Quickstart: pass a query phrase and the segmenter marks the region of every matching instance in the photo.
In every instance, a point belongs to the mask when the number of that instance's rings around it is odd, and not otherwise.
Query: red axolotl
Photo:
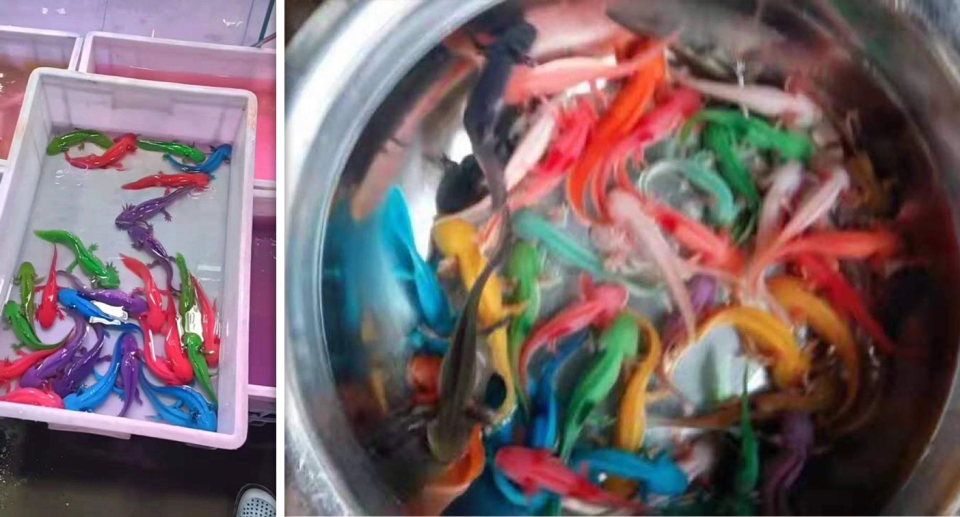
[[[130,190],[138,190],[155,187],[162,187],[166,189],[164,193],[169,193],[171,189],[185,187],[196,187],[201,190],[208,186],[211,180],[209,175],[205,174],[186,173],[184,174],[166,174],[159,170],[156,175],[146,176],[136,181],[122,185],[121,189]]]
[[[58,315],[60,320],[64,320],[64,315],[58,306],[58,294],[59,290],[56,280],[57,248],[54,244],[54,251],[52,260],[46,285],[41,288],[37,288],[38,291],[42,291],[42,299],[36,314],[36,318],[43,329],[48,329],[54,324],[55,320]]]
[[[217,310],[216,301],[211,304],[200,283],[195,277],[191,275],[191,280],[195,288],[200,308],[204,348],[206,352],[205,359],[209,367],[215,367],[219,364],[220,342],[220,337],[218,331]]]
[[[163,293],[156,284],[148,267],[138,260],[132,257],[121,254],[121,258],[124,265],[132,272],[140,278],[143,283],[143,288],[134,289],[134,294],[142,293],[147,303],[148,308],[144,318],[140,321],[146,324],[145,330],[162,333],[165,321],[165,315],[163,309]]]
[[[8,393],[0,397],[0,401],[52,408],[64,409],[64,405],[62,399],[55,393],[34,388],[23,388]]]
[[[162,357],[158,358],[155,354],[153,342],[153,333],[149,328],[145,321],[146,315],[141,315],[139,319],[143,332],[144,350],[143,357],[144,361],[151,373],[152,373],[165,384],[169,386],[176,386],[184,384],[176,375],[170,361],[166,358]]]
[[[531,495],[543,489],[565,497],[573,498],[586,503],[639,512],[646,510],[646,506],[639,502],[626,500],[604,491],[584,477],[569,469],[562,460],[552,455],[546,449],[534,449],[516,446],[509,446],[499,449],[495,457],[495,464],[506,476],[519,485],[526,494]]]
[[[612,284],[594,285],[589,275],[580,275],[581,300],[568,307],[552,318],[536,327],[522,346],[519,367],[519,385],[522,393],[527,393],[527,371],[533,356],[539,349],[546,347],[554,353],[557,341],[591,325],[604,326],[615,318],[620,310],[627,304],[628,292],[623,286]]]
[[[71,157],[67,151],[64,151],[64,155],[67,162],[71,165],[86,170],[93,169],[114,168],[118,170],[124,170],[119,161],[127,155],[134,152],[137,148],[137,140],[136,135],[129,133],[119,137],[114,140],[115,144],[101,155],[91,155],[78,158]]]
[[[12,380],[20,377],[30,368],[35,364],[55,352],[60,350],[56,348],[38,351],[28,354],[20,353],[24,357],[12,362],[8,359],[3,359],[0,363],[0,388],[6,388]]]
[[[177,320],[177,309],[172,295],[168,297],[167,311],[167,323],[165,333],[165,353],[175,375],[181,384],[188,384],[193,381],[193,369],[188,359],[181,343],[179,324]]]

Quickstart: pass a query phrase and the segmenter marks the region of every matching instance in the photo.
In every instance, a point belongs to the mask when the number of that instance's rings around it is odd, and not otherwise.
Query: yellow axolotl
[[[514,382],[511,372],[507,343],[507,332],[505,327],[500,324],[507,318],[520,312],[524,306],[512,306],[503,304],[503,281],[495,272],[487,282],[481,295],[479,310],[479,320],[484,327],[499,326],[486,337],[494,370],[504,379],[507,395],[503,403],[497,412],[497,422],[502,421],[513,412],[516,402]],[[479,249],[476,228],[463,219],[451,218],[438,222],[433,228],[432,233],[433,241],[445,258],[455,260],[464,288],[469,291],[488,262]]]

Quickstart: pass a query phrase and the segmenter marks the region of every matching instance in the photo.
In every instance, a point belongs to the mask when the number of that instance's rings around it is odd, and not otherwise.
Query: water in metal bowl
[[[610,2],[602,12],[575,2],[476,2],[372,2],[357,4],[321,39],[307,27],[289,49],[288,164],[287,347],[287,466],[292,505],[305,513],[387,513],[438,508],[413,505],[433,472],[412,458],[432,414],[412,409],[408,365],[413,352],[447,347],[435,333],[416,331],[421,315],[404,286],[409,278],[386,263],[379,220],[392,228],[403,214],[377,212],[391,191],[403,197],[412,233],[403,236],[440,276],[456,317],[467,295],[454,274],[444,281],[445,264],[430,238],[439,208],[455,211],[470,203],[449,192],[449,175],[467,170],[460,162],[474,151],[462,123],[464,106],[477,80],[477,67],[456,43],[474,34],[495,33],[521,13],[540,30],[530,55],[539,60],[580,52],[602,36],[590,14],[595,12],[638,34],[670,38],[670,64],[707,80],[782,85],[789,79],[821,105],[833,134],[812,133],[817,144],[833,139],[845,154],[864,153],[890,197],[882,220],[896,226],[908,249],[881,275],[847,270],[851,282],[877,302],[871,309],[899,349],[894,355],[866,354],[857,417],[827,439],[821,435],[788,499],[791,511],[801,514],[954,512],[959,479],[952,432],[960,422],[951,409],[958,334],[956,216],[958,127],[953,119],[960,101],[956,71],[957,15],[943,2],[840,2],[682,1]],[[759,364],[740,352],[735,332],[715,333],[678,359],[672,379],[681,394],[650,406],[646,447],[670,449],[675,439],[704,431],[677,432],[676,418],[710,409],[711,385],[702,375],[720,355],[736,396],[745,369],[751,370],[750,391],[762,392],[770,383]],[[551,263],[540,314],[550,314],[576,296],[578,274]],[[661,325],[668,303],[631,296],[631,307]],[[673,182],[668,178],[650,182],[649,188],[696,213]],[[587,245],[591,239],[573,216],[540,210]],[[499,510],[482,495],[454,505],[449,511],[491,513]],[[480,354],[477,399],[496,391],[485,383],[494,369],[490,356]],[[721,442],[720,449],[735,465],[738,433],[707,432]],[[759,426],[762,448],[775,448],[776,426]],[[864,225],[857,212],[833,214],[846,229]],[[506,109],[498,119],[507,132],[517,117]],[[558,385],[575,385],[577,373],[567,373]],[[590,507],[567,506],[567,512],[590,511]],[[559,193],[538,206],[563,201]],[[715,477],[733,476],[721,468]]]

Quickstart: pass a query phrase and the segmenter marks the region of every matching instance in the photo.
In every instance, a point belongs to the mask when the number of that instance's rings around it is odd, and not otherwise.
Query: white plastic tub
[[[98,32],[91,32],[86,35],[78,70],[83,72],[205,86],[215,86],[246,89],[255,92],[259,102],[257,162],[254,188],[268,188],[275,182],[276,102],[276,50],[201,43]]]
[[[112,226],[122,203],[138,203],[162,193],[156,189],[137,191],[120,190],[119,185],[140,178],[132,172],[163,168],[159,153],[138,152],[123,161],[130,171],[59,169],[63,156],[46,157],[45,147],[54,134],[77,127],[113,134],[131,132],[150,138],[205,143],[232,143],[232,161],[218,169],[211,189],[169,207],[174,221],[154,220],[156,234],[170,253],[182,252],[210,298],[218,299],[222,348],[218,375],[213,379],[219,400],[217,432],[191,430],[148,419],[155,413],[147,400],[122,419],[115,416],[121,402],[114,396],[94,414],[0,402],[0,416],[48,422],[52,428],[93,433],[125,438],[135,434],[217,448],[234,449],[245,443],[247,429],[248,332],[253,170],[257,110],[255,96],[245,91],[160,83],[39,68],[31,77],[8,168],[0,187],[0,300],[18,299],[11,279],[21,260],[30,260],[45,276],[52,256],[51,246],[33,236],[32,230],[42,227],[71,230],[87,243],[99,243],[98,257],[119,265],[119,253],[137,256],[126,235]],[[0,331],[0,359],[13,357],[11,331]],[[121,287],[126,290],[140,283],[120,264]],[[114,332],[104,345],[103,356],[111,352],[118,333]],[[61,246],[59,268],[64,267],[72,253]],[[66,328],[40,333],[48,339],[66,334]],[[164,274],[158,269],[154,276],[162,283]]]
[[[40,66],[75,70],[79,63],[83,40],[78,34],[56,31],[39,30],[0,25],[0,60],[7,65],[35,67]],[[0,139],[10,138],[4,128],[12,128],[16,123],[20,104],[16,102],[16,106],[4,107],[0,112]],[[0,145],[0,170],[6,164],[8,156],[4,152],[9,145],[8,141],[5,145]],[[0,106],[6,104],[0,101]],[[0,79],[0,83],[6,82]]]

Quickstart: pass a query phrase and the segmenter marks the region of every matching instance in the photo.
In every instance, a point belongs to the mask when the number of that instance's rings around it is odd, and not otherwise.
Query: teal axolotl
[[[64,245],[73,251],[76,258],[65,270],[70,273],[78,264],[84,273],[89,277],[96,286],[106,289],[114,289],[119,287],[120,282],[117,270],[112,264],[106,264],[92,253],[97,249],[96,243],[87,248],[78,237],[71,233],[61,230],[34,231],[36,236],[51,243]]]
[[[512,229],[518,237],[532,241],[539,242],[547,252],[564,264],[580,269],[588,273],[596,279],[622,284],[632,294],[642,297],[658,295],[660,291],[650,287],[640,285],[620,275],[608,271],[604,266],[603,260],[595,253],[533,211],[524,209],[512,215]]]
[[[600,351],[587,371],[575,388],[565,412],[559,451],[560,458],[565,461],[569,459],[584,424],[598,404],[606,398],[617,382],[624,359],[637,355],[640,336],[638,323],[632,315],[622,311],[619,316],[604,330],[599,339]]]

